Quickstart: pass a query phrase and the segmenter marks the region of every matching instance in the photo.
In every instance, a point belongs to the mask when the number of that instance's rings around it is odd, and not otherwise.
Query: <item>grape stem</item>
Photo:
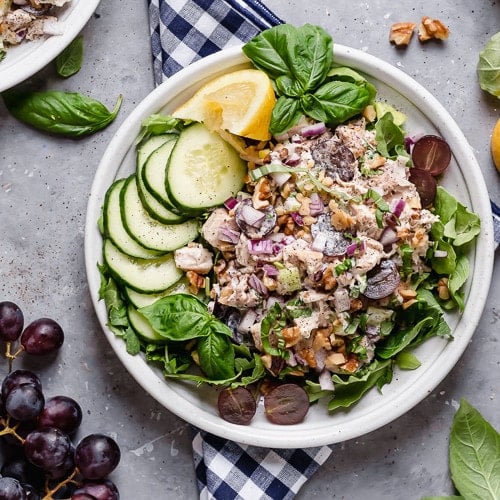
[[[53,500],[53,495],[60,489],[67,484],[70,483],[78,484],[74,479],[77,474],[79,474],[78,468],[75,467],[73,471],[70,476],[69,476],[64,480],[57,484],[53,489],[49,489],[48,484],[48,480],[46,481],[45,490],[45,496],[41,500]]]
[[[0,424],[3,428],[0,432],[0,436],[5,435],[9,435],[9,434],[13,436],[20,441],[21,444],[23,444],[25,440],[16,432],[19,425],[19,423],[18,423],[11,427],[10,424],[10,418],[8,415],[6,419],[0,417]]]
[[[13,360],[17,358],[24,350],[24,347],[21,345],[17,350],[17,351],[12,354],[11,351],[12,342],[7,342],[6,345],[5,357],[7,358],[9,366],[9,372],[13,371],[12,370],[12,364]]]

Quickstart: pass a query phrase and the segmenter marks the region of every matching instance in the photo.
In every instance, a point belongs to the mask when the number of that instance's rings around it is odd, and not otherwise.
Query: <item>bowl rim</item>
[[[99,238],[96,221],[102,201],[101,185],[109,172],[110,165],[119,165],[125,156],[124,145],[131,147],[138,134],[141,120],[166,105],[162,98],[182,91],[184,81],[199,77],[209,78],[229,65],[248,62],[239,46],[224,50],[198,61],[171,77],[146,96],[125,120],[110,142],[101,160],[93,182],[87,208],[85,231],[85,261],[91,298],[103,331],[118,357],[137,382],[155,399],[173,413],[195,426],[218,436],[245,444],[265,447],[284,448],[310,447],[335,443],[358,437],[386,425],[407,412],[432,392],[450,371],[464,352],[480,319],[486,300],[493,271],[494,250],[493,241],[493,227],[486,184],[472,150],[461,130],[446,110],[431,93],[401,70],[382,60],[365,52],[336,43],[334,47],[336,62],[346,64],[384,82],[400,93],[423,112],[427,118],[432,110],[432,123],[453,146],[454,156],[460,159],[459,165],[474,210],[481,218],[482,230],[476,242],[474,258],[474,273],[467,299],[466,323],[461,319],[462,335],[446,345],[439,357],[440,363],[432,370],[427,370],[411,384],[413,390],[395,397],[390,409],[378,405],[371,418],[362,417],[353,419],[341,428],[330,426],[321,429],[321,433],[312,431],[301,432],[297,426],[287,432],[260,431],[252,434],[251,427],[238,426],[208,414],[176,393],[149,368],[150,373],[143,369],[141,358],[137,356],[133,357],[126,352],[124,342],[116,337],[107,327],[102,302],[98,300],[99,278],[96,268],[95,251],[95,237]]]
[[[26,42],[30,47],[29,51],[25,46],[18,60],[9,61],[9,53],[21,47],[13,47],[7,51],[7,56],[3,63],[5,63],[4,70],[0,61],[0,92],[7,90],[29,78],[43,68],[59,55],[71,42],[83,28],[88,21],[99,4],[101,0],[72,0],[68,5],[62,8],[67,8],[67,16],[63,19],[64,27],[64,32],[60,35],[53,35],[43,39]]]

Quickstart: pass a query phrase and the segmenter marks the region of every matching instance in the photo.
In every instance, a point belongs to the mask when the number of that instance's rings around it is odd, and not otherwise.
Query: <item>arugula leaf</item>
[[[449,455],[451,476],[455,486],[460,493],[465,499],[490,500],[498,500],[500,496],[500,435],[481,415],[478,411],[462,398],[460,402],[460,406],[454,417],[450,437]]]
[[[111,112],[100,102],[84,95],[78,93],[58,91],[24,92],[13,90],[2,93],[6,107],[15,118],[27,124],[44,131],[56,134],[72,137],[79,137],[91,134],[106,127],[116,118],[123,99],[120,94],[114,108]]]
[[[81,68],[83,57],[83,36],[79,35],[56,57],[55,63],[56,65],[56,70],[59,75],[65,78],[67,78],[77,73]]]
[[[452,298],[459,308],[462,312],[465,306],[464,301],[462,294],[460,294],[460,290],[465,283],[468,277],[469,273],[469,262],[466,256],[460,255],[456,262],[455,270],[450,274],[448,284],[448,289]]]
[[[341,407],[348,408],[361,399],[362,396],[370,389],[375,386],[381,388],[382,385],[389,382],[392,377],[392,361],[388,360],[380,361],[375,359],[371,364],[354,375],[350,375],[345,381],[340,375],[334,374],[332,378],[335,386],[334,396],[328,405],[328,410],[332,411]]]

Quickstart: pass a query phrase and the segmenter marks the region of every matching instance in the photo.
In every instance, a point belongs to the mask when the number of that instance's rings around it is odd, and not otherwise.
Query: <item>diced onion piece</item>
[[[262,212],[256,209],[252,206],[248,204],[246,204],[241,207],[241,216],[245,223],[253,227],[257,227],[261,224],[265,217],[265,213]]]
[[[269,264],[264,264],[262,267],[263,270],[265,274],[269,277],[274,277],[278,276],[279,272],[277,268],[273,265]]]
[[[322,390],[330,391],[334,391],[334,385],[332,379],[331,373],[327,370],[325,369],[324,368],[318,377],[318,381]]]
[[[323,252],[325,248],[327,240],[327,236],[323,233],[318,233],[311,243],[311,249],[318,252]]]
[[[438,250],[434,251],[434,257],[439,258],[444,258],[448,256],[448,252],[444,250]]]
[[[392,212],[396,217],[399,217],[404,209],[406,203],[405,202],[403,199],[399,199],[395,205],[394,210],[393,208]]]
[[[304,127],[299,131],[302,136],[307,138],[317,136],[322,134],[326,131],[326,127],[325,123],[321,122],[317,122],[310,125],[308,125]]]
[[[398,237],[396,231],[391,227],[386,227],[382,232],[381,237],[380,235],[379,241],[383,246],[390,245],[394,243],[398,240]]]
[[[315,192],[313,192],[310,197],[310,202],[309,207],[311,216],[314,217],[323,213],[324,211],[324,207],[323,202],[319,194]]]
[[[283,173],[275,173],[271,174],[271,176],[278,187],[280,187],[286,183],[290,178],[292,174],[285,172],[281,172]]]
[[[229,197],[224,203],[225,208],[229,210],[231,210],[235,208],[238,203],[238,200],[234,197]]]
[[[273,242],[269,240],[254,240],[248,240],[248,250],[250,254],[254,255],[273,254]]]

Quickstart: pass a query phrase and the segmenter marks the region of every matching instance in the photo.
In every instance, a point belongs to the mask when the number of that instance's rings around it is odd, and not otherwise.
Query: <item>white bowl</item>
[[[56,35],[34,41],[26,41],[17,46],[7,49],[7,54],[4,60],[0,62],[0,92],[10,88],[30,77],[40,70],[60,54],[78,34],[85,25],[99,4],[100,0],[72,0],[59,10],[57,16],[59,21],[64,23],[64,32],[60,35]]]
[[[135,164],[134,141],[139,131],[141,121],[152,113],[168,113],[188,98],[205,81],[225,72],[233,71],[249,63],[238,46],[198,61],[169,79],[144,99],[125,121],[107,148],[95,176],[88,205],[85,239],[86,266],[90,291],[97,315],[108,340],[125,367],[143,388],[169,410],[198,427],[219,436],[242,443],[266,447],[289,448],[317,446],[351,439],[383,426],[408,411],[430,393],[450,371],[465,349],[480,318],[487,295],[493,267],[493,232],[488,194],[480,169],[466,140],[456,123],[433,96],[403,72],[369,54],[335,44],[335,58],[337,63],[348,65],[365,73],[378,89],[378,95],[408,115],[407,130],[439,134],[450,144],[454,157],[442,184],[465,204],[481,216],[482,231],[470,256],[471,272],[466,291],[467,296],[465,311],[461,316],[455,314],[447,318],[455,337],[451,342],[436,337],[418,347],[416,354],[423,365],[415,371],[395,371],[393,383],[383,387],[383,394],[373,389],[351,410],[329,414],[324,403],[313,406],[302,423],[291,426],[273,425],[267,421],[260,406],[250,426],[239,426],[227,422],[218,417],[215,390],[207,386],[197,387],[189,383],[165,380],[160,372],[148,365],[141,355],[131,356],[126,352],[124,342],[107,329],[107,316],[104,302],[98,300],[99,278],[97,263],[102,261],[102,242],[97,223],[106,190],[115,178],[124,177],[133,172]]]

